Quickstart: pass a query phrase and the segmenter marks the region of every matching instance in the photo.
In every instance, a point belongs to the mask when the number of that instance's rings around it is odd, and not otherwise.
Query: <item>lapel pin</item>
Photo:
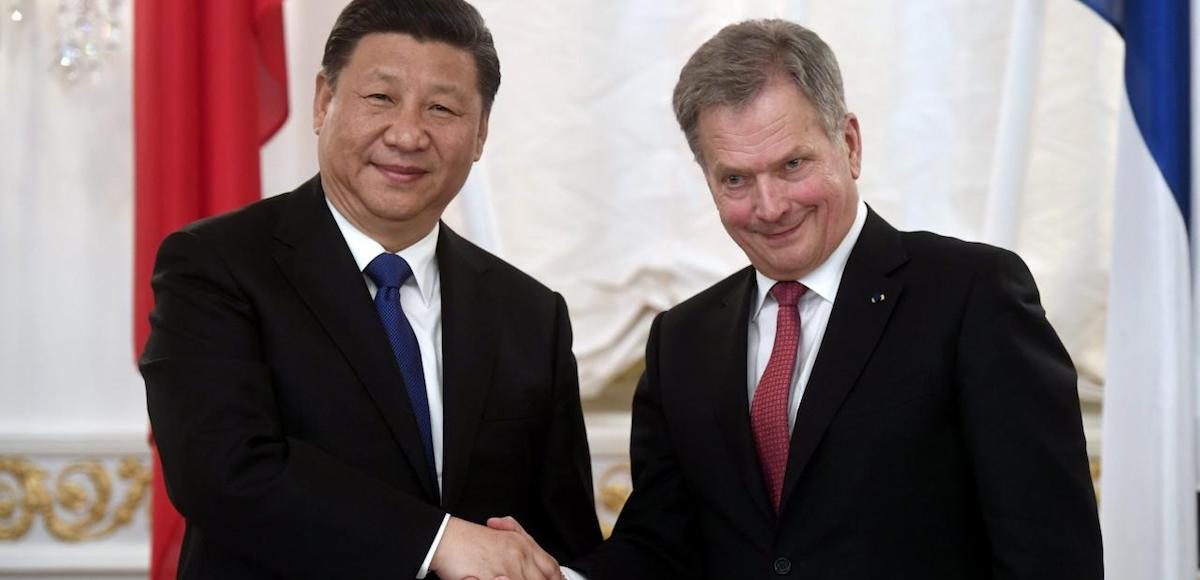
[[[883,293],[878,293],[880,294],[875,295],[870,298],[870,302],[873,304],[884,302],[887,296]]]

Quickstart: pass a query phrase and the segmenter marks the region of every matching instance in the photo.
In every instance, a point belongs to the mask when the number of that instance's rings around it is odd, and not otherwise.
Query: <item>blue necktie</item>
[[[411,268],[402,257],[390,253],[382,253],[370,262],[364,272],[376,283],[377,291],[374,302],[387,334],[393,352],[401,372],[414,415],[418,425],[428,465],[436,486],[437,481],[434,457],[430,413],[419,345],[414,332],[402,309],[399,291],[401,286],[412,274]]]

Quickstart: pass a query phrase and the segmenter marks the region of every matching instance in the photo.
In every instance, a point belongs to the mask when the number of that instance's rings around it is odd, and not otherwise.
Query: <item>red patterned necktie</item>
[[[755,391],[751,408],[751,423],[761,469],[774,508],[778,514],[780,506],[782,489],[789,448],[790,432],[788,425],[790,386],[795,366],[800,337],[800,320],[796,304],[807,288],[798,282],[777,282],[770,291],[778,303],[776,331],[773,348],[768,363]]]

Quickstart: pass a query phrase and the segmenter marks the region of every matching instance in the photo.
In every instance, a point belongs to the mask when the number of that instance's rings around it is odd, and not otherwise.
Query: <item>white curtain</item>
[[[103,52],[97,69],[70,82],[61,75],[56,48],[60,35],[59,3],[52,0],[0,2],[0,440],[37,436],[94,435],[144,438],[147,426],[142,383],[135,370],[132,331],[132,205],[131,46],[128,26],[121,31],[121,42],[114,53]],[[128,25],[132,17],[129,3],[123,4],[120,21]],[[20,21],[13,21],[11,7],[23,7]]]
[[[741,267],[747,260],[727,238],[670,110],[670,94],[680,68],[693,49],[727,23],[750,17],[783,16],[810,26],[827,40],[841,59],[849,105],[860,117],[866,144],[862,196],[894,225],[998,243],[1016,250],[1028,261],[1043,291],[1043,302],[1087,383],[1102,383],[1103,337],[1121,45],[1110,29],[1076,0],[931,0],[687,1],[477,0],[497,39],[504,76],[484,157],[448,217],[451,225],[565,294],[572,312],[584,392],[589,397],[640,358],[650,317]],[[37,0],[22,24],[0,24],[0,397],[0,434],[62,428],[137,431],[145,426],[141,386],[130,358],[132,184],[130,38],[102,68],[99,80],[64,84],[53,72],[56,1]],[[310,114],[313,85],[325,36],[342,3],[323,0],[289,0],[286,7],[292,114],[283,131],[264,150],[264,192],[284,192],[313,174],[316,166]]]
[[[700,174],[674,121],[669,99],[680,68],[695,48],[726,24],[749,17],[785,17],[809,26],[826,39],[841,60],[849,108],[860,116],[865,143],[864,173],[859,186],[864,198],[894,225],[998,244],[1019,251],[1034,271],[1050,316],[1079,367],[1086,393],[1102,380],[1104,317],[1115,142],[1115,113],[1120,87],[1122,45],[1113,31],[1077,0],[935,0],[743,1],[595,2],[478,0],[477,4],[495,35],[504,73],[485,154],[449,218],[452,225],[566,295],[571,310],[584,393],[590,396],[640,358],[650,318],[747,263],[722,230]],[[284,191],[316,170],[309,111],[322,42],[341,3],[291,0],[287,12],[294,109],[288,129],[263,153],[267,191]]]

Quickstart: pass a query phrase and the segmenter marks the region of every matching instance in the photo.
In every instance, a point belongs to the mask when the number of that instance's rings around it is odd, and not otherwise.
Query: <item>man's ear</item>
[[[858,178],[861,172],[862,148],[863,147],[859,123],[856,116],[852,113],[847,113],[843,126],[843,134],[844,144],[846,148],[851,175],[854,179]]]
[[[333,87],[324,71],[316,74],[313,108],[313,129],[314,133],[319,135],[333,97]]]
[[[478,161],[481,159],[488,134],[489,126],[490,111],[484,111],[481,116],[478,129],[475,143],[474,160]]]

